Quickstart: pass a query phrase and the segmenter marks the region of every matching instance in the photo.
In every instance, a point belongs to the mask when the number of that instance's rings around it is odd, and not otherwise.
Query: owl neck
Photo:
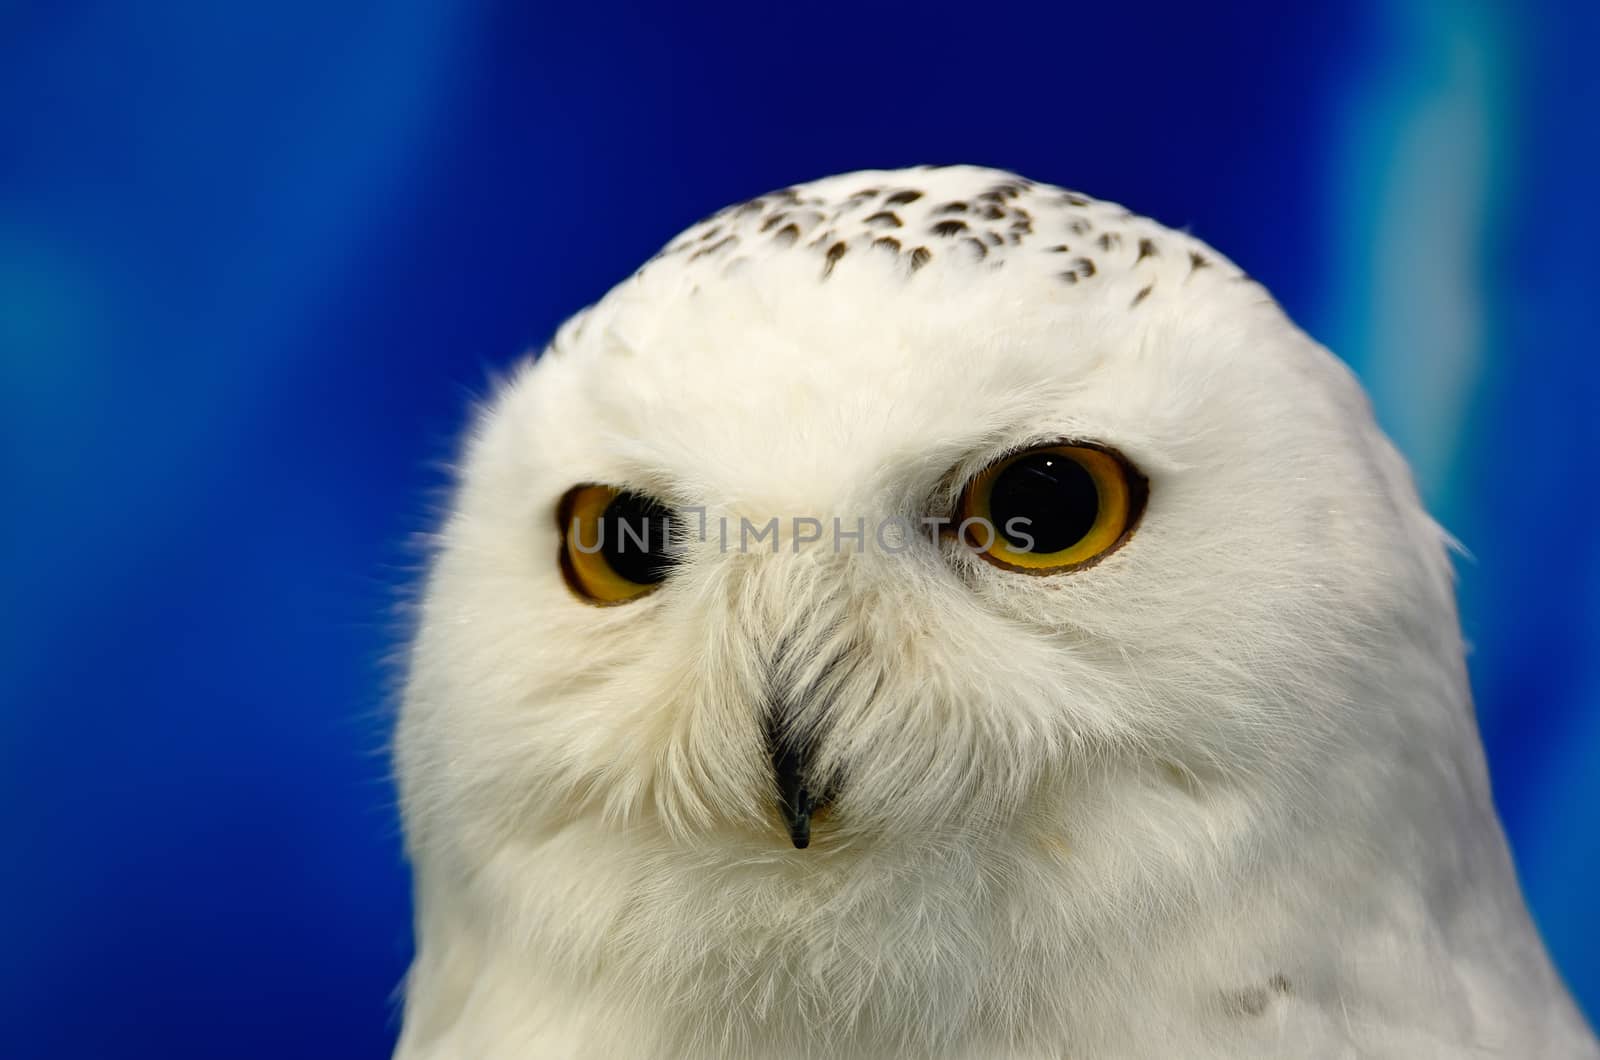
[[[500,1055],[506,1041],[535,1042],[531,1055],[658,1056],[1004,1056],[1023,1042],[1048,1050],[1069,1041],[1106,1057],[1155,1046],[1135,1040],[1154,1010],[1184,1034],[1225,1035],[1229,1026],[1317,989],[1358,1005],[1409,977],[1435,978],[1441,949],[1491,975],[1549,976],[1536,942],[1504,951],[1505,939],[1532,940],[1503,843],[1481,783],[1481,763],[1438,758],[1360,760],[1326,770],[1321,782],[1336,786],[1318,807],[1271,805],[1268,795],[1171,775],[1159,783],[1145,770],[1050,792],[1049,799],[1004,829],[968,829],[937,837],[866,839],[797,851],[780,842],[755,850],[748,836],[707,836],[689,843],[587,821],[505,845],[475,872],[448,872],[448,858],[424,858],[418,873],[418,956],[409,985],[402,1056],[430,1057],[429,1043],[452,1043],[475,1055]],[[1457,936],[1454,923],[1508,924],[1492,954]],[[1381,970],[1350,956],[1384,952]]]

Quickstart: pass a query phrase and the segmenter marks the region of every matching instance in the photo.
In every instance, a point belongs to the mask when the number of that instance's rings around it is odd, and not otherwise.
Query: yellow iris
[[[570,587],[589,602],[604,605],[628,602],[653,590],[664,578],[671,561],[663,553],[668,512],[652,500],[605,485],[579,485],[568,491],[558,506],[557,516],[562,536],[561,567]]]
[[[985,468],[966,486],[957,508],[960,537],[990,562],[1005,569],[1032,574],[1054,574],[1082,568],[1097,561],[1125,541],[1137,523],[1147,494],[1147,481],[1118,454],[1104,448],[1057,443],[1015,453]]]

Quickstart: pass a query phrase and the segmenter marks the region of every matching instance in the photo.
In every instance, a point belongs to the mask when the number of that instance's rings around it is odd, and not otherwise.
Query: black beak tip
[[[812,817],[816,804],[809,791],[802,785],[793,785],[784,791],[780,805],[782,816],[795,849],[805,849],[810,843]]]
[[[810,826],[811,810],[809,805],[805,805],[797,814],[790,816],[787,822],[791,840],[795,849],[806,849],[810,841]]]
[[[804,850],[810,845],[813,814],[829,801],[830,792],[824,790],[815,795],[807,777],[808,749],[803,744],[797,745],[773,730],[770,734],[770,751],[774,774],[779,813],[795,849]]]

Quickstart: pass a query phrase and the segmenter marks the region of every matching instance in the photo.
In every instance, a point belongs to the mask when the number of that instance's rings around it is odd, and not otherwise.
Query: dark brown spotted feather
[[[1022,255],[1060,255],[1047,272],[1068,287],[1105,283],[1105,276],[1131,274],[1143,280],[1124,297],[1128,309],[1137,309],[1162,290],[1163,261],[1187,262],[1187,273],[1173,273],[1167,283],[1185,282],[1197,273],[1222,267],[1230,279],[1248,280],[1242,273],[1115,205],[1067,191],[986,170],[926,167],[871,175],[882,183],[861,184],[835,180],[781,189],[722,210],[672,241],[653,261],[671,259],[730,268],[751,256],[780,252],[818,254],[819,278],[830,279],[852,249],[873,249],[866,261],[900,261],[908,278],[942,259],[969,268],[998,269]],[[906,230],[923,232],[928,241],[920,245],[897,237]],[[932,187],[915,187],[918,176],[925,176]],[[1165,255],[1163,243],[1180,243]]]

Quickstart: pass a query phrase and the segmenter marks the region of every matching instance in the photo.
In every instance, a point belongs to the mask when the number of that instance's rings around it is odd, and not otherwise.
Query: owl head
[[[1351,861],[1369,857],[1411,816],[1420,829],[1450,798],[1424,792],[1479,790],[1481,768],[1465,693],[1446,546],[1348,369],[1294,326],[1262,287],[1210,247],[1107,202],[978,167],[852,173],[764,195],[694,225],[513,372],[476,418],[420,602],[397,742],[404,810],[422,898],[445,894],[570,961],[577,977],[634,954],[637,978],[712,951],[773,930],[827,934],[878,900],[871,881],[917,878],[932,888],[1026,887],[1038,875],[1071,882],[1057,915],[1074,925],[1159,919],[1321,835]],[[649,956],[639,917],[681,942],[677,955]],[[818,958],[818,979],[847,965]]]

